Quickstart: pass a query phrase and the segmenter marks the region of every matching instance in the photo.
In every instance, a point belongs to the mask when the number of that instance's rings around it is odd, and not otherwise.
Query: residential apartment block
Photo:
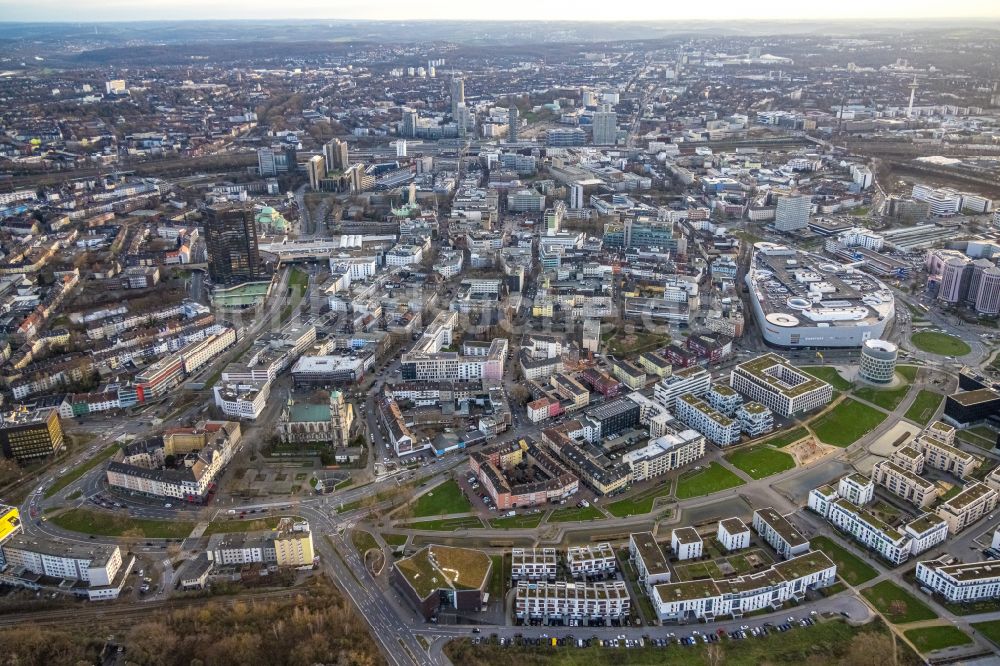
[[[937,497],[937,488],[934,483],[888,460],[884,460],[875,464],[872,471],[873,479],[892,493],[922,509],[931,505]]]
[[[711,442],[723,447],[738,443],[741,435],[741,425],[738,421],[727,416],[716,410],[708,403],[691,394],[687,394],[678,397],[675,402],[674,410],[679,420],[703,434]]]
[[[683,527],[672,530],[671,535],[671,549],[674,555],[680,560],[694,559],[702,556],[703,550],[703,541],[695,529],[691,527]]]
[[[949,565],[936,561],[918,562],[916,570],[916,577],[920,584],[941,595],[950,603],[966,603],[1000,597],[1000,559],[978,562],[953,564]]]
[[[982,459],[966,452],[942,440],[928,435],[930,428],[914,440],[913,447],[924,455],[924,465],[953,474],[960,479],[964,479],[973,473],[982,464]]]
[[[512,548],[512,561],[511,576],[513,580],[545,580],[554,581],[556,577],[558,562],[555,548]]]
[[[949,532],[954,535],[988,514],[996,508],[1000,493],[982,482],[975,482],[968,485],[958,494],[940,505],[936,511],[937,515],[947,523]]]
[[[711,385],[711,375],[705,368],[698,366],[692,366],[674,371],[672,375],[662,378],[654,387],[654,399],[668,409],[673,410],[677,399],[681,396],[688,394],[700,397],[707,393]]]
[[[749,547],[751,535],[749,529],[741,519],[734,517],[718,521],[717,538],[726,550],[731,552]]]
[[[819,589],[833,584],[836,580],[836,565],[821,551],[813,551],[804,553],[774,565],[765,571],[724,580],[707,579],[656,585],[650,597],[660,622],[679,622],[710,621],[727,616],[737,618],[759,610],[776,610],[790,600],[803,600],[809,590]]]
[[[617,569],[617,561],[612,547],[607,541],[597,544],[571,547],[567,550],[566,565],[570,575],[576,578],[586,578],[613,574]]]
[[[545,621],[556,619],[565,621],[574,620],[604,624],[607,620],[624,618],[630,614],[631,600],[626,585],[621,581],[582,583],[562,582],[551,583],[547,582],[530,583],[526,581],[519,581],[515,592],[514,611],[517,618],[524,620],[535,619]]]
[[[705,437],[695,430],[686,429],[677,431],[672,430],[648,442],[646,446],[623,454],[621,460],[631,469],[633,481],[638,482],[659,476],[669,471],[685,466],[703,458],[705,454]]]
[[[670,581],[671,575],[664,552],[653,536],[651,532],[630,533],[629,544],[630,559],[636,569],[638,582],[648,591],[655,585]]]
[[[784,517],[771,507],[767,507],[754,512],[752,524],[757,533],[783,557],[787,559],[805,553],[809,551],[809,543]]]

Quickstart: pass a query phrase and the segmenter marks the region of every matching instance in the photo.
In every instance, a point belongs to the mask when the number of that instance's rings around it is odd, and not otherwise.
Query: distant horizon
[[[286,0],[278,10],[274,3],[261,0],[218,0],[210,4],[199,0],[81,0],[72,3],[65,0],[0,0],[1,23],[86,24],[101,23],[217,21],[228,22],[251,21],[361,21],[379,23],[451,21],[495,23],[546,22],[586,23],[603,22],[623,23],[700,22],[712,23],[753,22],[945,21],[1000,20],[1000,3],[987,4],[981,0],[957,0],[947,4],[928,0],[884,0],[873,7],[869,0],[843,0],[839,5],[809,6],[787,0],[777,0],[767,5],[749,8],[745,2],[717,0],[708,16],[703,5],[644,7],[643,3],[615,5],[595,0],[551,0],[541,3],[524,0],[510,0],[502,5],[503,19],[496,16],[497,6],[482,7],[464,2],[428,0],[418,6],[407,0],[383,0],[376,5],[334,0]]]

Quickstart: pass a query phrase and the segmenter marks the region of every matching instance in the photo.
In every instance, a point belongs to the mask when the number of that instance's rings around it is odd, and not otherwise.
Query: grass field
[[[932,610],[908,592],[890,581],[886,580],[862,591],[862,593],[884,616],[895,624],[902,624],[925,620],[931,620],[937,617]]]
[[[72,509],[48,520],[59,527],[72,531],[95,535],[120,537],[130,533],[142,538],[156,538],[179,539],[186,538],[194,528],[194,523],[182,521],[167,521],[134,519],[125,515],[91,511],[86,509]]]
[[[791,455],[764,445],[758,445],[727,454],[725,458],[729,463],[745,472],[754,479],[759,479],[791,469],[795,467],[794,459]]]
[[[686,499],[713,493],[740,486],[745,482],[736,475],[716,462],[712,462],[708,467],[698,471],[687,472],[680,477],[678,481],[676,495],[677,499]]]
[[[891,389],[882,389],[868,386],[857,389],[852,393],[856,397],[865,400],[882,408],[891,411],[897,407],[903,400],[909,392],[909,385]]]
[[[218,533],[228,533],[269,530],[276,528],[282,516],[270,516],[256,519],[242,520],[220,520],[212,521],[204,533],[207,536]]]
[[[366,552],[372,549],[378,549],[379,547],[377,542],[373,535],[365,530],[356,529],[351,532],[351,540],[359,555],[363,558]]]
[[[800,426],[783,432],[777,436],[763,442],[776,448],[782,448],[798,441],[804,438],[809,434],[806,428]]]
[[[44,493],[45,498],[51,497],[81,477],[95,467],[110,458],[120,447],[115,443],[98,452],[91,458],[57,479]]]
[[[972,644],[972,638],[955,627],[948,625],[910,629],[903,633],[922,654],[951,647]]]
[[[841,376],[833,366],[811,366],[809,367],[802,367],[801,370],[830,384],[835,389],[842,391],[849,390],[853,385]]]
[[[542,513],[530,515],[518,515],[511,517],[507,517],[497,518],[489,520],[490,526],[499,529],[524,529],[537,527],[543,517]]]
[[[919,368],[918,366],[902,365],[896,367],[896,372],[905,378],[910,383],[915,381]]]
[[[813,431],[818,438],[825,443],[840,447],[849,446],[875,428],[885,419],[887,415],[873,408],[848,398],[826,413],[812,421],[811,426]]]
[[[554,510],[546,522],[572,522],[585,521],[604,518],[604,515],[594,507],[590,506],[583,508],[575,506]]]
[[[483,523],[479,518],[473,517],[461,517],[457,518],[419,521],[402,524],[399,527],[416,530],[443,531],[454,531],[460,529],[478,529],[483,528]]]
[[[407,540],[407,536],[402,534],[390,533],[383,533],[382,536],[384,540],[388,545],[395,546],[401,546],[405,544]]]
[[[728,666],[758,666],[762,664],[777,666],[801,666],[805,664],[827,664],[854,663],[844,660],[851,648],[852,640],[862,634],[876,634],[887,637],[885,625],[876,622],[857,628],[835,620],[783,633],[772,633],[766,637],[738,641],[726,640],[709,645],[683,646],[675,642],[666,648],[650,647],[627,649],[621,648],[533,647],[511,646],[502,648],[487,641],[474,646],[470,639],[451,641],[443,649],[453,663],[468,666],[605,666],[609,664],[627,664],[631,666],[659,666],[665,664],[682,664],[686,666],[704,666],[724,664]],[[921,662],[904,645],[900,647],[898,666],[910,666]],[[681,635],[690,635],[693,626],[670,629]],[[661,638],[666,632],[658,629],[650,632]],[[571,633],[580,636],[581,632],[568,629],[557,635]],[[892,643],[885,639],[890,649]]]
[[[957,439],[987,450],[994,449],[996,442],[996,438],[992,439],[985,439],[977,434],[969,430],[959,430],[956,435]]]
[[[821,535],[811,540],[811,547],[825,553],[837,566],[837,573],[851,585],[858,585],[877,577],[878,572],[872,567],[852,553],[830,539]]]
[[[960,357],[970,353],[971,349],[969,345],[959,338],[948,334],[930,331],[920,331],[911,336],[912,345],[925,352],[946,356]]]
[[[615,517],[625,517],[631,515],[639,515],[651,512],[656,499],[670,494],[671,488],[671,483],[660,483],[648,489],[629,498],[616,501],[604,507]]]
[[[1000,646],[1000,620],[992,620],[994,621],[989,621],[971,624],[974,629],[991,641],[999,646]]]
[[[913,421],[921,425],[926,425],[934,415],[943,398],[942,394],[924,389],[922,389],[917,395],[910,407],[905,414],[905,418]]]
[[[413,516],[417,518],[424,517],[468,512],[472,510],[472,504],[466,499],[456,481],[449,480],[431,489],[419,497],[413,505]]]

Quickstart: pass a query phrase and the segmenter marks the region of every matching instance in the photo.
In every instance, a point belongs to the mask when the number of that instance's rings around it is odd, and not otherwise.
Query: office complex
[[[13,410],[2,413],[0,424],[0,445],[4,456],[22,463],[45,457],[57,452],[63,447],[64,439],[58,408],[32,408],[20,406]]]
[[[208,266],[210,277],[215,284],[228,285],[261,280],[266,278],[259,253],[256,226],[252,211],[246,208],[214,206],[206,209],[205,214],[204,229],[208,255]]]
[[[601,105],[593,116],[593,143],[596,145],[614,145],[617,141],[617,115],[611,105]]]
[[[859,368],[859,376],[863,379],[873,383],[886,384],[893,380],[898,351],[898,347],[893,343],[882,340],[873,339],[865,341],[862,347]]]
[[[832,386],[796,368],[778,354],[770,353],[735,366],[730,377],[730,385],[734,389],[767,407],[774,412],[787,418],[828,404],[832,398]]]
[[[492,570],[492,560],[484,552],[472,549],[434,545],[428,545],[409,556],[394,562],[390,577],[391,582],[416,609],[428,620],[442,610],[477,612],[481,610]]]
[[[779,231],[786,232],[804,229],[808,227],[812,204],[809,196],[793,194],[789,195],[780,195],[777,200],[777,204],[775,216],[775,228]]]

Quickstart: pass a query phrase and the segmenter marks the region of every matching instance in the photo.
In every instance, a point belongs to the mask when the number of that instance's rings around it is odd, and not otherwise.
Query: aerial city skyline
[[[423,4],[45,2],[5,7],[0,58],[0,636],[9,664],[415,665],[662,663],[817,665],[997,663],[1000,637],[1000,24],[981,3],[806,6],[801,4],[623,7],[594,3]]]

